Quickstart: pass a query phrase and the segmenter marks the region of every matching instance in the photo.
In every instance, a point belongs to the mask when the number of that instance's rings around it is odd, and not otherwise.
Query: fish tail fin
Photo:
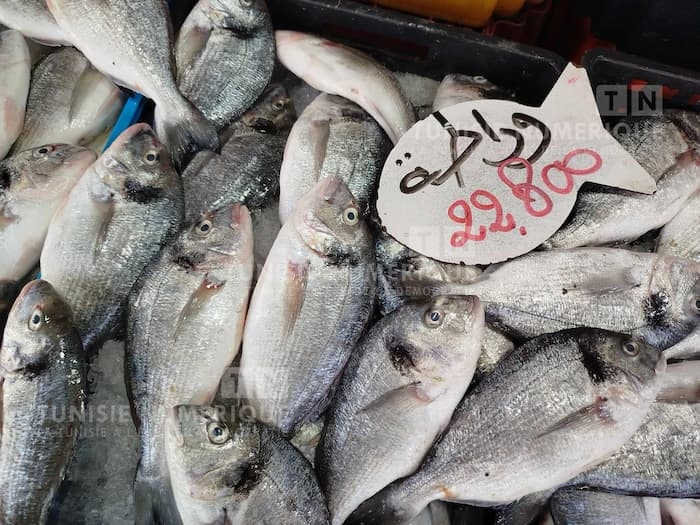
[[[170,484],[166,480],[158,479],[143,479],[137,474],[134,486],[135,525],[180,525],[182,524]]]
[[[205,150],[218,151],[220,147],[218,135],[215,128],[198,109],[183,97],[175,111],[167,112],[173,106],[157,105],[154,116],[157,133],[169,150],[175,166],[178,170],[182,170],[191,159],[198,151]]]

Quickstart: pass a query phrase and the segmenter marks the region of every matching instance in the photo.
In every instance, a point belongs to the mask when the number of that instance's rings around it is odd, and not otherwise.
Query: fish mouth
[[[258,133],[265,134],[270,134],[274,133],[277,129],[275,123],[271,120],[264,118],[260,117],[256,117],[251,119],[247,122],[248,126]]]
[[[13,375],[21,373],[25,366],[21,357],[21,346],[17,343],[6,342],[3,346],[2,350],[2,354],[0,358],[0,371],[5,375]]]
[[[119,173],[128,173],[128,167],[122,162],[116,158],[112,155],[104,155],[103,165],[110,171],[115,171]],[[103,182],[106,176],[102,176]]]
[[[663,374],[667,369],[667,360],[666,356],[662,351],[656,364],[655,369],[656,374]]]

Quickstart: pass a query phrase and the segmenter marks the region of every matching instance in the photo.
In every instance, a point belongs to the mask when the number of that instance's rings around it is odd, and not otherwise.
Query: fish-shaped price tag
[[[586,70],[569,64],[541,107],[531,107],[504,100],[482,100],[462,103],[439,111],[413,126],[400,140],[389,156],[380,180],[377,206],[382,225],[390,235],[417,252],[444,262],[471,264],[487,264],[506,260],[531,251],[552,235],[563,224],[573,207],[580,188],[586,181],[648,194],[657,190],[654,180],[602,125]]]

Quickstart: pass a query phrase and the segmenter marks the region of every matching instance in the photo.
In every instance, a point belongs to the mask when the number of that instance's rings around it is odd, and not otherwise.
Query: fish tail
[[[155,126],[159,136],[170,152],[174,165],[180,171],[198,151],[205,150],[218,151],[220,147],[218,135],[212,123],[205,118],[203,114],[188,101],[183,98],[176,112],[172,107],[161,104],[157,105],[155,111]]]
[[[137,475],[134,485],[135,525],[180,525],[182,524],[170,484],[166,480],[158,479],[142,479]]]

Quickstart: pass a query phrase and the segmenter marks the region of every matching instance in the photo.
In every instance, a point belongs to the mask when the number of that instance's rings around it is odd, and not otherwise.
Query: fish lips
[[[10,343],[6,342],[3,346],[0,355],[0,368],[4,374],[16,374],[26,367],[26,361],[22,355],[21,350],[22,348],[20,344],[16,343]]]

